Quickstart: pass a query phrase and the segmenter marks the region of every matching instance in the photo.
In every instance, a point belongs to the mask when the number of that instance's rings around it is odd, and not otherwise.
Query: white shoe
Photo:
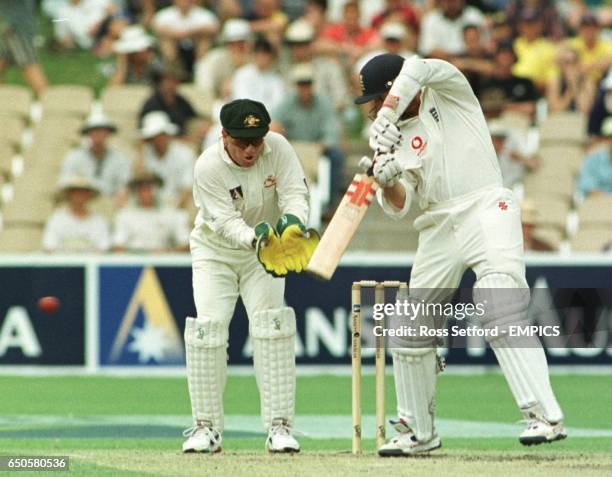
[[[198,423],[197,425],[186,430],[183,435],[189,438],[182,444],[182,449],[184,453],[215,453],[221,451],[221,447],[222,437],[220,432],[206,423]]]
[[[441,442],[435,430],[431,438],[427,441],[423,442],[419,442],[413,432],[403,419],[397,421],[391,421],[395,428],[398,434],[392,438],[385,444],[379,448],[378,453],[380,457],[408,456],[428,452],[437,449],[441,447]]]
[[[300,451],[300,447],[298,441],[291,435],[291,428],[287,425],[287,421],[282,419],[274,419],[270,427],[266,443],[267,450],[271,453],[296,453]]]
[[[526,417],[527,425],[526,429],[520,434],[519,439],[520,443],[527,446],[538,445],[544,443],[549,443],[567,438],[567,433],[562,422],[556,423],[548,422],[543,416],[532,413],[527,413]]]

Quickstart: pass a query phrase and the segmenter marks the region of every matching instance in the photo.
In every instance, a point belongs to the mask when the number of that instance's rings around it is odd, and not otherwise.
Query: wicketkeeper
[[[202,154],[195,165],[194,200],[199,210],[190,241],[193,264],[193,286],[197,318],[187,318],[185,330],[188,381],[194,425],[188,432],[182,451],[211,453],[220,451],[223,428],[223,392],[226,378],[228,330],[238,296],[242,297],[249,319],[249,331],[253,346],[255,372],[260,394],[262,420],[268,435],[265,445],[270,452],[299,452],[299,445],[292,434],[295,394],[295,358],[294,353],[296,326],[294,310],[284,305],[284,276],[289,271],[303,271],[319,238],[313,230],[307,231],[304,224],[308,216],[308,191],[303,170],[294,150],[283,136],[269,131],[270,116],[263,103],[241,98],[225,105],[221,110],[222,137]]]
[[[366,170],[373,166],[373,175],[380,186],[378,200],[385,212],[392,217],[401,218],[407,213],[413,200],[418,200],[424,212],[413,224],[419,232],[419,243],[410,277],[410,289],[417,299],[438,302],[457,287],[466,269],[470,268],[475,272],[474,301],[487,304],[486,313],[479,319],[483,328],[500,330],[500,337],[488,339],[516,401],[528,423],[519,441],[527,446],[566,438],[561,410],[551,388],[545,355],[537,337],[515,338],[505,333],[510,325],[526,325],[529,290],[526,282],[519,206],[512,192],[502,187],[502,179],[492,141],[479,103],[463,74],[451,64],[441,60],[412,58],[405,60],[398,55],[384,54],[371,59],[361,70],[362,95],[355,102],[359,104],[371,102],[371,114],[375,119],[370,131],[370,146],[375,152],[373,163],[366,158],[362,165]],[[399,418],[394,424],[398,434],[378,450],[381,456],[410,455],[438,448],[441,444],[434,425],[434,401],[437,373],[440,369],[436,353],[436,337],[416,336],[405,340],[392,351]],[[427,325],[432,317],[416,317]]]

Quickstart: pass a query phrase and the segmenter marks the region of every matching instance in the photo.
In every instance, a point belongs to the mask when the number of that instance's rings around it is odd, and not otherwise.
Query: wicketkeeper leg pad
[[[392,352],[397,404],[398,416],[406,422],[415,435],[419,442],[426,442],[432,438],[434,431],[435,397],[437,373],[441,370],[435,348],[397,348]]]
[[[266,310],[257,312],[250,318],[249,329],[252,340],[254,365],[260,396],[262,421],[265,429],[269,429],[273,421],[283,420],[290,428],[293,424],[295,401],[295,345],[296,323],[294,310],[288,306],[276,309]]]
[[[227,324],[223,322],[204,317],[205,318],[187,318],[185,329],[186,360],[189,392],[192,406],[192,413],[195,424],[204,424],[209,427],[216,428],[220,433],[223,429],[223,391],[225,386],[227,365],[227,351],[228,333]]]
[[[540,342],[536,336],[511,336],[510,325],[526,326],[530,324],[527,317],[527,311],[529,303],[529,289],[521,288],[509,274],[489,274],[479,279],[474,286],[474,299],[476,303],[485,303],[485,314],[481,319],[483,328],[498,329],[499,337],[490,337],[489,342],[496,355],[499,364],[518,405],[522,411],[537,406],[541,408],[546,419],[550,422],[556,423],[563,419],[563,414],[552,390],[550,382],[546,357]]]

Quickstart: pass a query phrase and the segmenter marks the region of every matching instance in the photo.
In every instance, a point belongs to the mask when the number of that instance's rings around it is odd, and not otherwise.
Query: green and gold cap
[[[220,112],[220,118],[223,128],[227,131],[230,136],[237,138],[255,138],[265,136],[269,130],[269,125],[271,121],[270,116],[264,105],[260,102],[248,99],[238,99],[224,105]]]

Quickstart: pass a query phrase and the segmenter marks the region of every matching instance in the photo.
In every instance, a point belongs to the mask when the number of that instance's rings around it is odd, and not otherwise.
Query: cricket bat
[[[356,174],[353,178],[351,184],[342,199],[310,260],[307,271],[326,280],[331,279],[346,249],[368,209],[376,193],[378,186],[371,174],[371,170],[366,173]]]

